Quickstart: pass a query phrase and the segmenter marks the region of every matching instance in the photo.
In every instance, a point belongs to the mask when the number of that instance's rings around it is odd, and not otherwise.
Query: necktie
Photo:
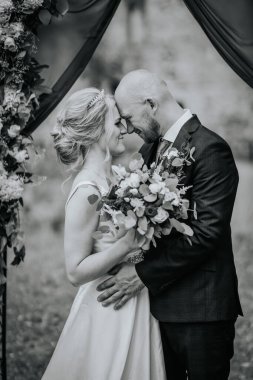
[[[166,139],[161,139],[161,140],[158,147],[156,155],[156,164],[165,152],[170,146],[172,144],[171,141],[165,140]]]

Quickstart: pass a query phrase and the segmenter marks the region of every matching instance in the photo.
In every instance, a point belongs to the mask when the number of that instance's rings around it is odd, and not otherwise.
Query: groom
[[[98,299],[104,306],[114,304],[115,309],[119,309],[145,285],[149,290],[152,315],[160,321],[160,326],[166,369],[168,380],[223,380],[228,379],[230,368],[230,360],[233,356],[234,326],[237,316],[242,314],[238,293],[237,279],[232,248],[230,223],[238,182],[238,174],[230,148],[222,138],[202,125],[196,115],[192,115],[190,111],[182,109],[171,95],[165,82],[155,75],[145,70],[139,70],[128,73],[121,81],[114,95],[121,115],[126,121],[128,133],[136,132],[146,142],[140,150],[147,165],[159,160],[164,152],[172,146],[180,150],[185,143],[195,148],[194,161],[186,170],[185,176],[182,180],[183,185],[193,187],[187,191],[191,209],[196,202],[197,220],[191,215],[188,221],[194,232],[191,245],[179,234],[175,232],[169,236],[157,240],[157,248],[152,247],[145,257],[144,261],[135,265],[125,265],[110,279],[99,285],[98,290],[102,292]]]

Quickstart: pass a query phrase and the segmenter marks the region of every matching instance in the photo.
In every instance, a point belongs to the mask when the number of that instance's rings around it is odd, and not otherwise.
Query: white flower
[[[16,103],[17,93],[16,89],[13,88],[8,86],[5,86],[4,89],[4,99],[3,106],[7,108],[7,109],[12,107],[14,103],[15,101]]]
[[[164,202],[172,201],[177,198],[177,194],[174,192],[172,192],[167,189],[166,190],[164,198]]]
[[[20,22],[14,22],[9,25],[10,31],[10,33],[15,37],[13,38],[18,38],[23,31],[24,31],[24,27],[22,23]]]
[[[6,173],[2,173],[4,174],[0,174],[0,198],[2,202],[8,202],[12,200],[16,200],[20,198],[21,198],[24,188],[24,184],[22,179],[17,175],[12,175],[8,178]]]
[[[174,147],[173,149],[171,149],[167,152],[165,152],[164,156],[168,157],[166,158],[169,159],[174,158],[179,156],[178,149],[177,151]]]
[[[151,219],[153,223],[159,223],[159,224],[164,222],[168,219],[169,215],[169,213],[161,207],[160,206],[157,210],[157,215]]]
[[[137,195],[138,194],[138,190],[135,188],[134,188],[129,191],[132,195]]]
[[[162,181],[162,177],[155,171],[153,174],[152,179],[153,181],[157,183]]]
[[[119,198],[123,197],[124,193],[124,189],[120,188],[118,189],[117,189],[115,193]]]
[[[174,200],[173,200],[171,204],[174,206],[179,206],[180,202],[178,197],[177,194]]]
[[[9,153],[11,156],[15,158],[18,163],[22,163],[23,162],[29,158],[27,150],[21,150],[19,151],[17,147],[14,147],[13,151],[9,151]]]
[[[12,10],[13,6],[12,0],[1,0],[0,9],[0,13],[10,12]]]
[[[8,36],[9,37],[6,37],[4,44],[5,49],[10,50],[8,51],[15,52],[17,49],[17,47],[13,38]]]
[[[123,179],[127,177],[128,174],[124,166],[120,165],[112,165],[112,170],[116,175],[119,179]]]
[[[131,175],[121,182],[120,187],[124,189],[128,188],[126,187],[138,188],[140,185],[140,177],[139,175],[135,173],[131,173]]]
[[[144,202],[140,199],[136,198],[132,198],[130,201],[131,206],[134,208],[134,212],[136,212],[136,214],[138,217],[142,217],[144,215],[145,209]]]
[[[25,10],[30,10],[31,8],[31,10],[35,9],[43,5],[44,0],[24,0],[22,4],[22,8]]]
[[[141,155],[139,154],[137,154],[135,159],[131,160],[129,164],[129,169],[134,172],[135,171],[142,168],[144,164],[144,161]]]
[[[31,112],[31,109],[24,105],[24,104],[20,104],[22,105],[19,105],[18,109],[18,113],[19,117],[25,121],[26,123],[29,120]]]
[[[12,125],[11,126],[8,131],[9,136],[12,138],[13,138],[17,137],[20,133],[21,127],[18,125],[14,125],[16,124]]]
[[[150,190],[152,194],[156,194],[160,193],[160,192],[162,188],[162,183],[151,183],[149,186],[149,190]]]

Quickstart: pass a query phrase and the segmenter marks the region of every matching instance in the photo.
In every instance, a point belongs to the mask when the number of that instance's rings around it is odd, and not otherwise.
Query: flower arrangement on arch
[[[97,239],[102,238],[104,233],[111,233],[111,224],[117,229],[125,228],[127,230],[131,228],[135,228],[140,247],[144,251],[149,250],[151,241],[156,247],[156,239],[160,239],[162,235],[170,235],[173,228],[177,231],[185,236],[191,245],[190,237],[194,234],[191,227],[186,223],[189,211],[193,211],[195,217],[197,217],[196,210],[189,210],[189,202],[185,195],[189,187],[185,187],[179,184],[184,172],[185,165],[191,165],[193,159],[194,148],[188,151],[180,152],[174,148],[170,148],[158,166],[154,162],[149,169],[145,163],[140,153],[135,154],[129,164],[129,169],[119,165],[111,166],[114,173],[115,182],[106,196],[102,197],[98,204],[97,208],[100,212],[103,219],[109,221],[107,230],[103,224],[101,230],[94,234]],[[93,195],[89,197],[90,204],[99,200]]]
[[[18,264],[23,260],[25,253],[22,230],[20,225],[19,210],[23,203],[22,198],[25,184],[36,181],[27,164],[29,160],[38,154],[33,144],[32,138],[25,136],[24,131],[27,124],[34,116],[40,102],[40,96],[51,91],[43,85],[43,79],[40,72],[48,66],[39,64],[34,56],[38,48],[37,30],[39,26],[49,24],[53,17],[63,16],[68,9],[68,0],[0,0],[0,131],[0,285],[5,282],[4,274],[5,262],[3,253],[7,251],[7,247],[13,248],[15,256],[12,264]]]

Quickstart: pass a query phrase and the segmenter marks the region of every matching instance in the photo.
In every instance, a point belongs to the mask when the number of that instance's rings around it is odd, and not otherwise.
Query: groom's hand
[[[117,273],[105,281],[98,285],[97,290],[102,292],[97,299],[100,303],[101,301],[103,306],[114,304],[114,309],[117,310],[121,308],[126,302],[144,288],[144,285],[138,276],[135,269],[135,265],[127,263],[124,263],[119,269]]]

